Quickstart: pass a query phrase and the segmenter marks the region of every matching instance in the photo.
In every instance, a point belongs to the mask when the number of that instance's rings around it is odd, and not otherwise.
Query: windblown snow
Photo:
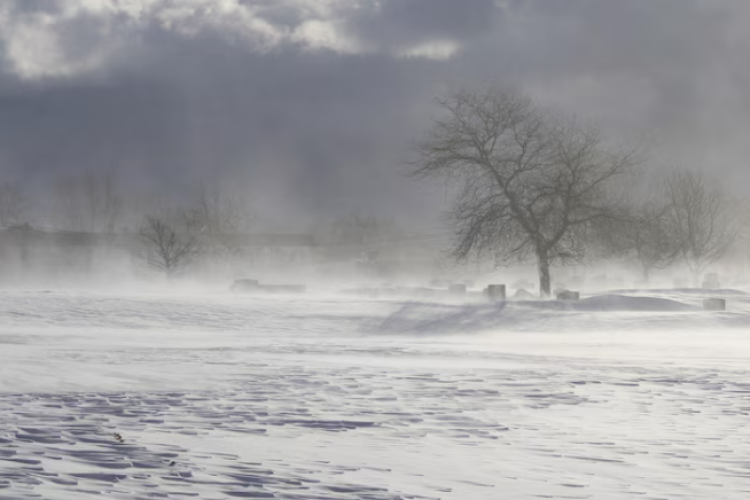
[[[213,499],[254,498],[342,500],[449,499],[745,499],[750,497],[750,295],[735,291],[614,291],[572,303],[520,301],[502,303],[384,300],[313,294],[283,297],[184,294],[179,296],[58,292],[0,292],[0,499]],[[703,312],[700,301],[710,295],[728,298],[727,312]]]

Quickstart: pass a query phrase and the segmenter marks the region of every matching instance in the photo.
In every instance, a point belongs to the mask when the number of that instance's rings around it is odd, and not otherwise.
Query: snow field
[[[745,295],[732,296],[726,313],[710,313],[665,302],[643,308],[643,302],[620,298],[633,293],[620,292],[576,306],[522,303],[464,305],[325,297],[146,296],[61,292],[4,292],[0,304],[0,499],[176,498],[381,499],[417,498],[744,499],[750,494],[749,432],[746,425],[750,406],[749,336],[750,302]],[[700,298],[686,291],[662,292],[658,299],[694,307]]]

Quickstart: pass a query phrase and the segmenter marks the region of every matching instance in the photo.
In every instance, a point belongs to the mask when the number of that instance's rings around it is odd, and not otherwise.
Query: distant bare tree
[[[670,230],[668,218],[668,207],[655,202],[644,206],[635,214],[635,218],[625,226],[624,234],[631,238],[633,248],[635,256],[641,267],[643,279],[648,284],[652,269],[663,269],[673,264],[679,258],[679,246]]]
[[[0,185],[0,225],[6,226],[19,223],[24,211],[26,199],[20,186],[15,183],[7,182]]]
[[[700,284],[701,277],[710,265],[721,259],[739,236],[739,228],[732,216],[732,204],[728,196],[720,186],[709,182],[698,172],[674,169],[667,181],[665,190],[670,204],[668,214],[670,225],[670,230],[678,245],[680,255],[692,273],[696,286]]]
[[[140,229],[140,236],[146,249],[146,259],[151,266],[165,272],[167,276],[172,277],[180,272],[193,262],[196,254],[195,242],[193,238],[180,235],[174,230],[172,226],[160,217],[147,215]]]
[[[60,212],[68,229],[75,231],[102,232],[112,233],[121,214],[122,200],[117,188],[117,183],[114,174],[110,172],[100,173],[90,172],[82,175],[72,176],[61,180],[56,184],[55,189],[58,200]]]
[[[630,150],[616,150],[607,146],[597,128],[583,126],[571,119],[562,119],[542,110],[528,98],[491,88],[479,93],[460,91],[437,101],[445,115],[433,124],[428,139],[418,146],[419,159],[414,163],[413,175],[417,177],[442,177],[459,186],[457,198],[449,215],[455,229],[455,246],[452,253],[457,259],[465,259],[472,255],[492,257],[498,264],[534,258],[538,266],[541,295],[548,296],[551,290],[550,266],[555,263],[580,260],[584,257],[591,225],[598,220],[615,217],[618,207],[609,185],[615,179],[630,172],[635,164],[635,153]]]
[[[232,237],[252,227],[253,220],[252,215],[245,202],[237,195],[229,193],[226,189],[212,188],[201,186],[194,202],[185,214],[185,225],[191,233],[199,235],[210,244],[216,247],[222,247],[226,250],[233,250],[232,245],[236,240]]]
[[[604,241],[604,249],[610,256],[618,255],[636,259],[641,269],[643,280],[648,284],[652,270],[666,268],[680,258],[680,249],[679,244],[670,230],[669,205],[663,200],[654,198],[646,201],[638,200],[626,215],[618,220],[609,220],[598,226],[598,232]]]

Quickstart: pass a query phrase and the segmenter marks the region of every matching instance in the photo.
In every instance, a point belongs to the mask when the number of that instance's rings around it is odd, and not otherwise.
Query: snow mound
[[[612,311],[623,312],[677,312],[702,310],[702,308],[675,300],[667,298],[639,296],[633,296],[614,294],[592,296],[576,301],[550,300],[537,300],[513,301],[511,307],[518,306],[527,309],[533,309],[551,311],[608,312]]]
[[[614,290],[609,292],[610,294],[614,293],[619,294],[627,294],[646,293],[658,295],[666,295],[705,296],[731,296],[738,297],[750,295],[745,291],[734,289],[715,289],[693,288],[680,288],[678,289],[630,289]]]
[[[579,311],[589,311],[593,312],[598,311],[612,311],[653,312],[671,312],[692,311],[699,310],[698,307],[670,299],[654,297],[633,296],[619,295],[600,295],[597,296],[585,298],[577,302],[570,303],[571,309]]]
[[[544,300],[512,301],[494,304],[452,304],[413,302],[401,304],[400,308],[382,321],[377,330],[382,333],[431,334],[445,334],[499,331],[518,331],[543,332],[632,330],[645,328],[670,329],[728,327],[747,326],[750,322],[750,316],[744,312],[737,311],[730,315],[720,316],[705,312],[700,305],[662,297],[633,296],[610,294],[584,298],[578,301]]]
[[[499,303],[495,305],[453,305],[433,303],[406,303],[393,314],[386,318],[378,328],[378,332],[391,333],[431,334],[478,331],[489,329],[502,324],[507,326],[524,321],[517,313],[508,307],[508,303]]]

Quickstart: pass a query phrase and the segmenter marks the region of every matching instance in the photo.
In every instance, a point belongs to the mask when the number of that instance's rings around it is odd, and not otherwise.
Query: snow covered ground
[[[663,291],[648,293],[629,291],[586,298],[577,304],[518,302],[499,304],[374,300],[328,295],[285,297],[238,297],[225,294],[144,295],[83,292],[0,292],[0,499],[62,499],[247,498],[373,500],[410,499],[750,499],[750,295],[731,291]],[[700,301],[709,294],[729,298],[727,312],[702,312]]]

